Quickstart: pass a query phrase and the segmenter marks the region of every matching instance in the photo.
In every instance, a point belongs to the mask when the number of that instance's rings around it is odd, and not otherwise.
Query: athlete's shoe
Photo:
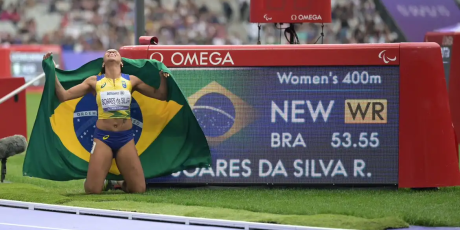
[[[122,188],[117,181],[113,181],[113,188],[114,190],[121,189],[122,189]]]
[[[105,180],[104,183],[103,191],[114,190],[121,189],[121,186],[119,185],[117,181],[113,180]]]
[[[110,180],[104,180],[104,182],[103,191],[107,191],[112,189],[113,186]]]
[[[121,189],[121,186],[118,185],[117,181],[111,180],[104,180],[103,187],[102,191],[103,190],[104,191],[112,190]],[[86,179],[83,181],[86,182]]]

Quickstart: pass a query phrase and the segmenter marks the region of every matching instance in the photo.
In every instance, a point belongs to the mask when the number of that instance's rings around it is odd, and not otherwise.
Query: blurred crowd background
[[[135,5],[134,0],[0,0],[0,44],[60,44],[64,51],[98,51],[132,44],[134,40],[134,22],[135,18],[134,9]],[[190,45],[256,44],[258,39],[258,24],[249,23],[249,6],[250,0],[145,0],[146,34],[158,36],[161,44]],[[376,9],[374,0],[332,0],[332,9],[333,23],[324,25],[324,43],[332,44],[343,43],[383,43],[394,42],[399,36],[390,30]],[[321,24],[304,24],[296,27],[300,44],[314,43],[321,34]],[[261,44],[278,44],[287,42],[280,30],[273,24],[263,24],[261,34]]]

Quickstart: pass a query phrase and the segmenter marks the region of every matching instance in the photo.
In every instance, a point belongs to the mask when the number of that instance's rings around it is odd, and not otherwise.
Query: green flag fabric
[[[34,126],[30,137],[23,167],[23,176],[34,177],[58,181],[65,181],[86,178],[89,159],[93,141],[93,135],[97,119],[97,106],[94,94],[88,94],[80,98],[61,103],[55,93],[55,78],[56,74],[64,89],[68,89],[82,82],[88,77],[100,74],[103,59],[101,58],[92,61],[75,70],[67,71],[55,68],[52,57],[43,61],[42,65],[46,76],[46,82]],[[168,99],[164,101],[153,99],[136,92],[132,93],[131,115],[133,126],[134,138],[146,179],[151,178],[165,176],[185,169],[210,167],[211,161],[210,149],[205,136],[186,99],[174,79],[173,75],[164,64],[155,60],[138,59],[138,60],[123,58],[123,73],[137,76],[147,84],[156,88],[160,85],[160,70],[169,73],[171,77],[167,77]],[[114,159],[106,179],[115,180],[122,180],[121,176]]]

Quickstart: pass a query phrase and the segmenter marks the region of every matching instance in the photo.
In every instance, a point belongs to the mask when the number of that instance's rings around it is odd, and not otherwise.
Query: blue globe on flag
[[[211,137],[216,137],[221,136],[225,134],[231,129],[235,122],[235,108],[231,100],[226,96],[222,94],[218,93],[209,93],[204,95],[198,99],[193,107],[193,110],[198,121],[202,129],[206,136]]]

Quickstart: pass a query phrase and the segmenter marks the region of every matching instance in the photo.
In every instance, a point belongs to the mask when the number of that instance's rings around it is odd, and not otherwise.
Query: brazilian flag
[[[99,74],[104,59],[100,58],[92,61],[73,71],[66,71],[55,68],[52,57],[43,61],[42,65],[46,76],[46,81],[38,112],[29,142],[23,167],[23,176],[34,177],[58,181],[65,181],[86,178],[89,159],[93,141],[93,136],[97,119],[97,106],[94,94],[88,94],[80,98],[61,103],[55,93],[55,78],[56,74],[64,89],[68,89],[83,82],[88,77]],[[171,75],[167,78],[168,90],[168,96],[166,101],[161,101],[147,97],[137,92],[133,92],[132,96],[131,115],[136,146],[146,178],[151,178],[163,176],[182,170],[194,168],[206,168],[211,166],[211,153],[205,136],[186,99],[175,81],[174,77],[164,64],[155,60],[136,60],[123,58],[123,73],[137,76],[148,85],[158,88],[160,83],[160,70]],[[121,180],[122,178],[114,160],[106,179],[115,180]]]

